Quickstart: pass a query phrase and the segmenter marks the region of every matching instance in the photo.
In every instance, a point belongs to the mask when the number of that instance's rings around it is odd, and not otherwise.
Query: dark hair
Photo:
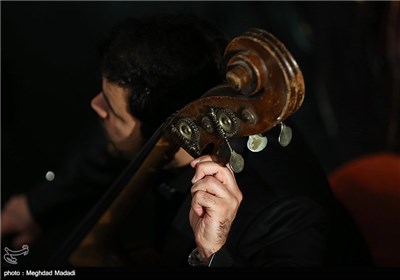
[[[191,101],[197,99],[208,90],[222,81],[224,71],[223,53],[227,43],[227,39],[218,29],[207,22],[194,16],[176,15],[166,15],[137,19],[128,19],[115,26],[112,30],[102,49],[102,61],[101,70],[104,77],[108,80],[128,89],[130,93],[130,112],[142,122],[142,134],[148,139],[167,117]]]

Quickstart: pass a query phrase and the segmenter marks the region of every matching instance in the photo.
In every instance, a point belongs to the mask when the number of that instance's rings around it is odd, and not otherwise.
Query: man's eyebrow
[[[116,112],[113,107],[112,107],[110,102],[107,96],[106,97],[106,93],[105,95],[103,90],[102,93],[102,94],[108,106],[114,115],[118,117],[119,118],[121,118]]]

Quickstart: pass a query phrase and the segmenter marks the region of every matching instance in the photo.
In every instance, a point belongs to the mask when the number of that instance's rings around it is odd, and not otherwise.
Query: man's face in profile
[[[128,102],[129,98],[129,93],[128,89],[122,87],[117,84],[109,82],[107,79],[103,78],[102,87],[102,91],[92,99],[91,106],[98,115],[107,135],[109,142],[109,149],[112,154],[121,156],[130,159],[139,151],[143,143],[142,135],[140,128],[142,122],[130,114]]]

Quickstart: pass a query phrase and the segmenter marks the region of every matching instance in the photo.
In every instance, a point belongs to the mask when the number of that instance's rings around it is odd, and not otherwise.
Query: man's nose
[[[107,105],[102,94],[103,93],[100,93],[94,97],[91,101],[91,106],[94,111],[98,114],[100,118],[104,119],[107,118],[108,114],[108,110]]]

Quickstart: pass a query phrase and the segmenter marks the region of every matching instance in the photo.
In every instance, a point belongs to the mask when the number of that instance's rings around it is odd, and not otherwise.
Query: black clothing
[[[369,255],[361,235],[352,220],[335,199],[330,189],[324,173],[298,131],[293,127],[293,142],[286,147],[281,147],[277,142],[280,127],[276,127],[265,134],[270,142],[262,152],[254,153],[247,150],[246,145],[247,138],[231,140],[232,147],[245,158],[245,169],[235,177],[243,195],[243,200],[231,228],[227,242],[221,250],[216,253],[211,266],[288,266],[371,265]],[[129,223],[132,230],[125,231],[119,239],[128,251],[140,247],[140,245],[156,247],[161,255],[161,265],[188,266],[188,255],[196,246],[189,220],[191,178],[195,172],[190,166],[167,172],[160,172],[160,184],[154,187],[147,197],[148,201],[142,203],[139,217],[132,217]],[[80,181],[73,187],[60,185],[56,193],[57,200],[53,199],[54,194],[36,192],[30,194],[31,207],[39,207],[44,210],[32,209],[33,213],[42,214],[49,204],[34,202],[41,201],[46,194],[51,202],[50,213],[56,208],[63,208],[64,218],[68,217],[69,210],[73,208],[84,209],[78,205],[85,203],[98,182],[109,185],[111,179],[121,166],[94,154],[89,154],[94,160],[81,161],[81,169],[76,171]],[[138,256],[130,254],[135,256],[133,265],[137,265]],[[49,219],[48,215],[43,215],[42,219]],[[117,166],[107,171],[107,167]],[[96,188],[97,194],[102,189]],[[39,222],[41,217],[35,217]]]
[[[34,219],[42,228],[46,229],[62,223],[66,220],[82,216],[82,214],[88,212],[95,203],[123,170],[129,162],[112,156],[106,151],[107,141],[103,134],[93,133],[91,145],[84,152],[74,155],[70,160],[65,168],[59,172],[56,170],[56,176],[54,181],[44,181],[32,188],[27,194],[28,204],[31,212]]]
[[[215,255],[211,266],[300,266],[367,265],[371,263],[363,238],[350,217],[333,196],[323,171],[311,152],[303,141],[299,132],[294,130],[293,142],[283,149],[276,141],[279,131],[278,127],[266,133],[270,142],[262,152],[252,153],[245,148],[247,139],[239,139],[232,142],[235,150],[242,154],[245,160],[245,169],[235,177],[243,195],[243,199],[229,234],[227,244]],[[182,182],[186,182],[186,192],[188,192],[183,204],[175,217],[166,242],[163,261],[168,264],[187,265],[187,255],[196,247],[188,216],[191,201],[190,190],[190,181],[195,172],[185,172],[177,182],[170,182],[170,189],[176,188],[175,194],[182,193]],[[161,207],[161,212],[167,208]]]

